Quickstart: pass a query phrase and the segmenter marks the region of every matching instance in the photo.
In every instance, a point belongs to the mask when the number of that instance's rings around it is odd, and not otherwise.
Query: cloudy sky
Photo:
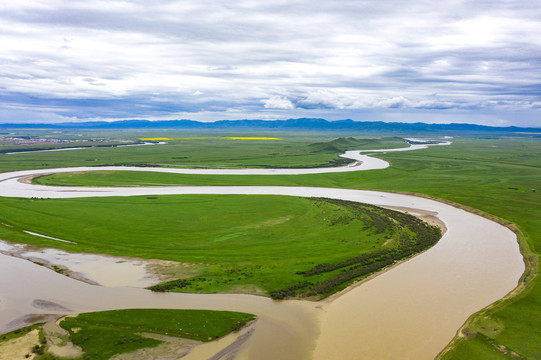
[[[500,126],[541,126],[541,0],[414,1],[374,0],[334,0],[320,1],[296,0],[248,0],[116,1],[94,0],[0,0],[0,122],[47,122],[134,119],[189,119],[207,121],[226,119],[283,119],[301,117],[319,117],[331,120],[340,119],[441,123],[464,122]]]

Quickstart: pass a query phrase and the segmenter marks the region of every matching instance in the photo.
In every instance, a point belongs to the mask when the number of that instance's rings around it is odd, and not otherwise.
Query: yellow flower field
[[[270,137],[177,137],[173,138],[159,137],[153,138],[139,138],[139,140],[146,141],[157,141],[180,140],[202,140],[213,139],[234,140],[284,140],[280,138]]]

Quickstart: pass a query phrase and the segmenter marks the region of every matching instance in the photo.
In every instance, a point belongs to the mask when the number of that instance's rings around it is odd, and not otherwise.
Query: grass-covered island
[[[198,343],[211,341],[241,329],[249,322],[255,319],[254,315],[244,313],[224,311],[152,309],[129,309],[78,314],[74,317],[65,317],[56,322],[35,325],[13,331],[0,337],[0,357],[4,359],[24,353],[27,348],[32,349],[21,357],[26,358],[33,356],[37,360],[69,359],[76,360],[106,360],[116,355],[130,353],[131,359],[145,358],[145,354],[141,353],[141,349],[155,348],[158,354],[163,350],[165,355],[172,350],[181,351],[186,347],[186,351]],[[159,345],[165,349],[158,349]]]

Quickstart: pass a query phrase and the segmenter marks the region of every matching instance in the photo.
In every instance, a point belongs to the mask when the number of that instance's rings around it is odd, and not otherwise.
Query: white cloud
[[[4,2],[0,7],[0,94],[5,98],[31,98],[42,106],[64,104],[64,110],[82,117],[101,117],[97,109],[78,104],[98,100],[112,100],[103,106],[103,118],[112,113],[127,117],[144,114],[130,114],[129,102],[146,103],[148,109],[173,116],[186,110],[205,114],[239,108],[239,114],[257,114],[275,117],[268,112],[281,110],[284,118],[301,108],[317,110],[330,109],[339,110],[348,118],[356,109],[429,108],[532,109],[540,101],[541,38],[537,35],[541,24],[541,8],[530,2],[512,3],[503,0],[487,2],[446,0],[435,5],[431,1],[415,0],[405,5],[397,0],[370,2],[351,0],[318,3],[304,0],[283,0],[279,2],[206,0],[187,2],[159,0],[150,3],[140,0],[94,1],[74,0]],[[148,112],[149,117],[158,115]]]
[[[399,108],[408,107],[411,103],[410,101],[402,96],[396,96],[398,97],[394,97],[380,100],[377,105],[378,107],[395,108]]]
[[[264,107],[268,109],[293,109],[294,107],[293,103],[289,100],[286,98],[282,96],[275,95],[266,100],[264,100]]]

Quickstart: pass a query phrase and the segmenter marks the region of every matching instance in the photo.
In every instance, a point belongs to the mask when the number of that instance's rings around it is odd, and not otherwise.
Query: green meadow
[[[538,264],[538,254],[541,244],[541,139],[511,136],[499,138],[482,137],[476,138],[454,138],[452,146],[436,147],[418,151],[390,153],[377,155],[391,163],[391,168],[380,170],[346,173],[288,176],[203,176],[141,173],[135,174],[126,173],[57,175],[37,181],[44,183],[51,183],[83,185],[138,185],[146,185],[150,183],[196,185],[286,185],[335,187],[408,192],[428,195],[478,210],[514,228],[518,234],[529,267],[521,284],[522,291],[473,317],[466,327],[467,338],[456,339],[448,351],[441,357],[445,359],[480,359],[505,358],[511,356],[513,352],[525,358],[536,359],[541,353],[541,286],[537,282]],[[499,326],[489,329],[493,322]]]
[[[80,314],[74,318],[70,317],[66,318],[60,322],[60,326],[69,332],[70,340],[84,351],[83,359],[106,360],[117,354],[131,352],[141,348],[153,347],[164,342],[141,334],[146,333],[185,338],[205,342],[216,339],[242,327],[248,322],[256,318],[252,315],[243,313],[219,311],[192,310],[130,309]]]
[[[190,310],[148,309],[129,309],[78,314],[74,317],[67,317],[61,320],[59,325],[69,333],[64,342],[74,344],[84,352],[81,356],[69,359],[78,360],[106,360],[116,355],[132,352],[145,348],[155,347],[167,341],[159,336],[164,335],[170,338],[174,337],[207,342],[224,336],[231,332],[241,329],[247,323],[255,319],[254,315],[244,313],[223,311]],[[31,327],[21,329],[3,336],[9,338],[23,335],[35,328],[40,328],[40,344],[31,349],[35,360],[44,360],[65,359],[54,356],[47,351],[49,342],[38,324]]]
[[[142,166],[226,168],[251,167],[261,168],[270,167],[312,167],[345,165],[353,160],[338,157],[344,150],[404,147],[408,145],[400,138],[395,137],[369,138],[337,138],[319,135],[313,138],[305,135],[282,136],[277,133],[269,136],[280,136],[284,140],[234,140],[209,137],[201,139],[176,139],[161,145],[129,146],[90,148],[79,150],[36,152],[5,155],[0,154],[0,172],[30,169],[81,166],[119,165]],[[16,146],[12,145],[5,149],[16,150],[24,150],[31,147]],[[136,141],[142,134],[137,133],[128,138]]]
[[[501,301],[471,318],[463,330],[467,337],[457,339],[440,358],[447,359],[494,359],[515,356],[536,360],[541,352],[541,286],[537,282],[538,264],[538,252],[541,246],[541,142],[539,138],[517,137],[511,135],[507,137],[454,138],[452,146],[436,147],[418,151],[390,153],[377,155],[391,163],[391,168],[359,172],[288,176],[248,176],[184,175],[126,172],[79,174],[61,174],[35,179],[37,183],[67,185],[147,185],[151,184],[190,185],[276,185],[333,187],[408,192],[435,197],[479,211],[513,228],[517,232],[525,258],[529,266],[517,292],[511,297]],[[150,153],[162,146],[107,149],[91,149],[65,152],[57,157],[54,153],[24,154],[1,156],[0,167],[1,171],[47,167],[111,164],[142,164],[167,166],[212,167],[220,165],[220,161],[236,153],[235,161],[226,161],[226,167],[255,166],[319,166],[336,160],[336,149],[325,148],[332,139],[319,138],[280,142],[274,141],[261,144],[243,142],[236,151],[227,148],[237,144],[227,143],[193,145],[216,147],[201,154],[201,159],[183,158],[181,163],[172,163],[173,152],[165,156],[166,144],[153,159]],[[365,148],[382,148],[387,140],[377,139],[377,144],[367,144]],[[37,242],[19,234],[11,239],[23,242]],[[294,149],[298,151],[305,148],[302,156],[284,156]],[[179,151],[174,157],[193,156]],[[313,153],[305,149],[321,147]],[[113,150],[121,150],[123,154],[113,154]],[[354,150],[353,143],[345,147]],[[42,239],[44,245],[53,246]],[[399,141],[391,137],[390,142]],[[208,155],[208,161],[202,159]],[[91,156],[102,152],[99,156]]]
[[[440,233],[413,217],[377,207],[342,201],[265,195],[174,195],[168,196],[117,197],[72,199],[34,199],[0,198],[0,237],[9,240],[65,249],[69,251],[112,254],[151,259],[170,260],[186,264],[185,274],[179,280],[151,288],[158,291],[207,292],[229,291],[265,294],[278,298],[312,295],[325,295],[341,289],[357,278],[368,274],[355,272],[349,278],[335,277],[359,264],[362,259],[351,260],[363,255],[371,257],[363,258],[365,265],[376,266],[372,272],[434,244],[440,238]],[[77,243],[70,244],[28,234],[24,230]],[[336,264],[319,271],[306,272],[321,264]],[[318,285],[330,279],[336,279],[329,286]],[[321,289],[315,293],[310,293],[314,288]]]

